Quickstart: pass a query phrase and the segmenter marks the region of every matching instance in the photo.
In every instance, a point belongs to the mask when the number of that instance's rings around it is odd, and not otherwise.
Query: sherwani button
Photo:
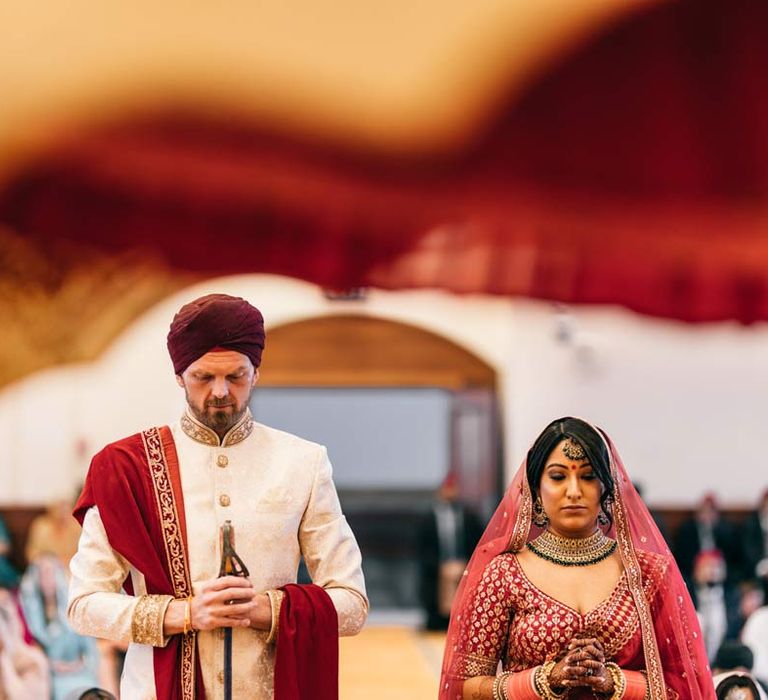
[[[224,672],[223,670],[219,670],[217,674],[217,678],[220,683],[223,683],[224,681]]]
[[[219,496],[219,502],[221,506],[226,507],[230,505],[230,498],[227,494],[223,494]]]
[[[217,466],[222,467],[222,468],[228,466],[228,458],[226,455],[220,454],[217,458]]]

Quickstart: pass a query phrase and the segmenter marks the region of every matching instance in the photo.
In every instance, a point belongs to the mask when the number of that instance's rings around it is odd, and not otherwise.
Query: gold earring
[[[539,527],[543,528],[549,523],[549,519],[543,508],[543,505],[540,496],[537,496],[533,506],[533,511],[532,522]]]

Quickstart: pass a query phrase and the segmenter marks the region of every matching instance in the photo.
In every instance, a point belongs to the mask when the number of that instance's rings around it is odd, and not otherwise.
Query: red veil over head
[[[651,700],[668,700],[677,696],[680,700],[715,700],[715,694],[699,624],[692,602],[672,555],[648,510],[635,489],[612,442],[602,430],[598,429],[610,453],[610,467],[615,485],[613,500],[613,522],[605,533],[616,540],[631,592],[639,614],[645,661]],[[532,498],[526,474],[527,462],[523,461],[512,481],[469,562],[453,604],[444,657],[439,695],[440,700],[461,700],[464,677],[458,672],[461,650],[459,645],[461,622],[470,612],[476,589],[486,567],[494,557],[505,552],[518,552],[542,531],[531,522]],[[663,579],[652,600],[648,600],[643,588],[643,574],[638,561],[638,552],[657,555],[663,563]]]

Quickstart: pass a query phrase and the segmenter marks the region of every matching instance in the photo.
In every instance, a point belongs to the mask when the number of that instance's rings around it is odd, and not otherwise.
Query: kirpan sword
[[[234,549],[234,531],[230,520],[226,520],[221,529],[221,563],[219,573],[219,577],[230,575],[242,577],[249,577],[249,571]],[[232,700],[232,627],[224,627],[224,700]]]

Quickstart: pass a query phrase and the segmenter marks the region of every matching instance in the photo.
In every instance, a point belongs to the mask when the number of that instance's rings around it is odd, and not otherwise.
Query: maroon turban
[[[183,306],[174,317],[167,338],[167,344],[176,375],[181,374],[191,364],[208,352],[216,348],[239,352],[249,357],[255,367],[259,367],[265,342],[264,320],[260,311],[242,298],[221,294],[211,294],[199,298]]]

